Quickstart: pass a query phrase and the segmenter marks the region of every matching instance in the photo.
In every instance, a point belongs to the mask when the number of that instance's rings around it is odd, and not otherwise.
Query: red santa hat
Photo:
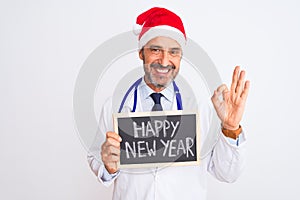
[[[138,43],[139,50],[149,41],[154,38],[159,36],[163,36],[171,38],[175,40],[183,47],[185,46],[186,42],[186,36],[184,28],[182,21],[179,16],[172,12],[164,8],[154,7],[144,12],[137,17],[136,24],[142,26],[139,30],[135,29],[135,34],[139,34],[138,38],[139,44]]]

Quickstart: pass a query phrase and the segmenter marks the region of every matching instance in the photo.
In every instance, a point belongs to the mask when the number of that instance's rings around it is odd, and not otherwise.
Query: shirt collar
[[[139,90],[142,101],[143,100],[147,99],[154,91],[146,84],[144,79],[143,77],[142,81],[139,86]],[[174,97],[174,90],[173,85],[171,82],[165,89],[160,92],[168,101],[172,102]]]

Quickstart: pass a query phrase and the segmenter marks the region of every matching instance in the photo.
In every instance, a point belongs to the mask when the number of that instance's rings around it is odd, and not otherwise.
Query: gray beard
[[[160,88],[165,88],[169,86],[169,85],[175,78],[172,74],[172,76],[169,81],[165,84],[164,85],[158,84],[158,83],[153,80],[155,79],[151,76],[151,72],[147,73],[146,69],[145,68],[145,60],[143,60],[144,70],[145,71],[145,75],[152,85],[153,84],[155,87]],[[168,66],[166,67],[174,69],[173,66]],[[153,67],[149,67],[152,69],[153,69]]]
[[[162,85],[157,83],[152,79],[151,75],[149,75],[149,79],[152,84],[156,87],[161,88],[167,88],[169,85],[173,80],[173,78],[170,79],[166,84]]]
[[[158,83],[154,81],[154,79],[151,75],[151,73],[145,73],[145,75],[152,85],[153,84],[155,87],[160,88],[164,88],[168,87],[170,83],[174,80],[174,77],[170,78],[170,79],[167,83],[162,85],[163,84],[158,84]]]

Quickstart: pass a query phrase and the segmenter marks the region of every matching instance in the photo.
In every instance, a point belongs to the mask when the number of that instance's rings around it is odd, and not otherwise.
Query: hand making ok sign
[[[224,84],[220,86],[215,90],[213,95],[211,99],[218,116],[222,123],[222,127],[229,130],[234,130],[238,129],[245,107],[246,100],[248,95],[250,85],[250,81],[245,81],[245,71],[240,71],[240,67],[238,65],[234,70],[230,90],[228,90],[227,86]],[[220,97],[222,94],[223,100]]]

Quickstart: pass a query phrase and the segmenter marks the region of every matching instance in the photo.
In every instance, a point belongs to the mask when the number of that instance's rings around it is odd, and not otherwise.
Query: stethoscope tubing
[[[133,110],[132,108],[131,112],[135,112],[136,111],[137,101],[137,91],[138,87],[142,80],[142,78],[140,78],[130,86],[130,87],[127,91],[123,98],[118,111],[119,113],[121,112],[123,108],[125,103],[128,96],[134,88],[134,97]],[[173,83],[173,87],[176,95],[177,109],[178,110],[183,110],[181,94],[180,95],[179,89],[174,80]]]

